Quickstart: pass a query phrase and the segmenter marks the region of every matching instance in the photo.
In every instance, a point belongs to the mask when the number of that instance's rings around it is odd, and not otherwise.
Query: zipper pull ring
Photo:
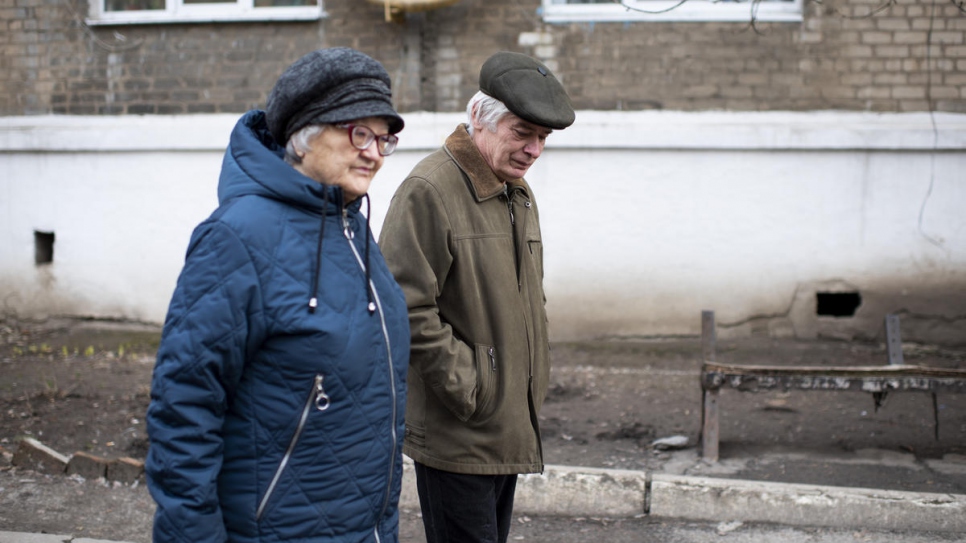
[[[324,390],[323,383],[324,377],[321,375],[317,375],[315,383],[316,392],[315,401],[315,406],[318,411],[324,411],[329,407],[331,402],[329,397]]]

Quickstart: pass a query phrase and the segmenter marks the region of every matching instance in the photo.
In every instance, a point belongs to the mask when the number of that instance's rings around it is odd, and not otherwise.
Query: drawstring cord
[[[309,313],[314,313],[318,304],[318,292],[320,272],[322,257],[322,245],[324,237],[326,217],[326,211],[328,203],[328,195],[327,191],[323,191],[323,197],[322,218],[319,232],[315,266],[312,285],[313,293],[308,304]],[[367,307],[369,313],[373,314],[376,309],[371,284],[370,259],[370,249],[371,227],[369,216],[371,213],[371,204],[368,193],[364,197],[367,205],[366,222],[365,245],[364,253],[365,257],[364,267],[365,271],[365,275],[364,279],[368,302]]]
[[[323,201],[321,222],[316,255],[316,260],[312,285],[313,292],[308,304],[310,313],[314,313],[318,304],[318,286],[322,256],[322,245],[324,237],[326,217],[326,210],[328,203],[328,192],[323,190]]]
[[[368,301],[367,307],[370,315],[374,313],[376,308],[371,287],[370,258],[370,248],[371,228],[370,224],[371,204],[368,193],[362,195],[366,202],[366,224],[365,247],[365,285]]]

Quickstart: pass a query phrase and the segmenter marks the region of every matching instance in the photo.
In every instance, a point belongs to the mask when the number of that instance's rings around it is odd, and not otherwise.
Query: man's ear
[[[478,131],[483,130],[483,126],[479,119],[478,111],[479,107],[479,102],[473,105],[473,106],[470,118],[474,131]]]

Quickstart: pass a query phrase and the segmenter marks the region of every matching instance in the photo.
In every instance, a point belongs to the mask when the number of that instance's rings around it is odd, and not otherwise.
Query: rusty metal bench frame
[[[701,376],[702,407],[701,451],[704,461],[717,462],[719,454],[719,392],[723,387],[745,392],[776,389],[781,390],[859,391],[873,394],[877,408],[887,393],[903,391],[927,392],[932,394],[935,419],[935,432],[938,440],[939,429],[936,393],[966,393],[966,370],[934,368],[903,364],[898,329],[898,320],[891,315],[887,320],[889,355],[890,364],[879,366],[779,366],[723,365],[715,362],[715,348],[716,338],[713,312],[705,310],[702,314],[702,347],[704,359]]]

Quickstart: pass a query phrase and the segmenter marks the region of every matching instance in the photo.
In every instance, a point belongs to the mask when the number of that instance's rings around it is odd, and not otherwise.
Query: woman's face
[[[347,128],[329,125],[311,139],[300,164],[294,166],[296,170],[322,184],[342,187],[347,202],[351,202],[367,193],[373,177],[381,167],[385,158],[378,153],[376,141],[364,150],[360,150],[352,145]],[[386,120],[376,117],[353,120],[350,124],[368,127],[378,136],[388,133],[388,124]]]

